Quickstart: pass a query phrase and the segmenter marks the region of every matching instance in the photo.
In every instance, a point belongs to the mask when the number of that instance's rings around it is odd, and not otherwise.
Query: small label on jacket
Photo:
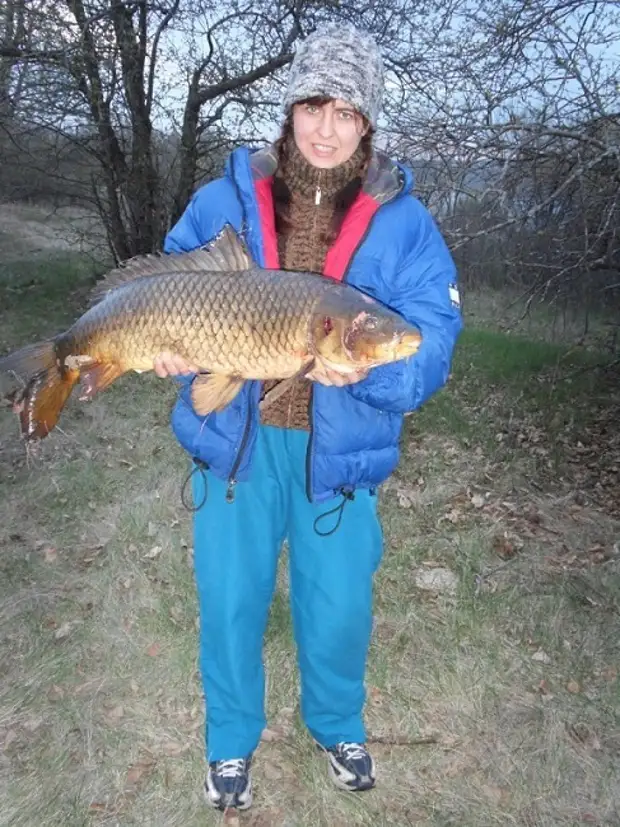
[[[458,288],[456,284],[449,284],[449,294],[452,306],[460,309],[460,294]]]

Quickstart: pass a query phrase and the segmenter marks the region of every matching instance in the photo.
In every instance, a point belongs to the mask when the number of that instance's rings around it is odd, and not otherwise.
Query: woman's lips
[[[313,151],[320,157],[330,157],[336,152],[336,148],[321,144],[312,144]]]

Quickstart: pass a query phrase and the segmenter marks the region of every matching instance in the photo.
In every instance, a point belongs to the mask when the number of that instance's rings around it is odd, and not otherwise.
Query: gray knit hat
[[[330,23],[321,27],[311,34],[299,45],[291,66],[288,83],[284,98],[284,108],[287,113],[295,102],[314,96],[323,96],[342,99],[353,106],[369,119],[374,128],[381,109],[383,90],[383,64],[378,45],[369,34],[348,23]]]

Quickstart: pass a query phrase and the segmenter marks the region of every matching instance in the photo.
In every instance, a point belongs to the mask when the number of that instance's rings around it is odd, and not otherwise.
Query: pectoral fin
[[[199,374],[192,383],[191,393],[192,403],[195,410],[199,415],[204,416],[213,411],[219,411],[232,401],[242,388],[244,380],[226,375],[214,374]]]
[[[80,370],[80,392],[79,397],[80,401],[90,400],[98,393],[107,387],[123,374],[124,370],[116,362],[101,362]]]

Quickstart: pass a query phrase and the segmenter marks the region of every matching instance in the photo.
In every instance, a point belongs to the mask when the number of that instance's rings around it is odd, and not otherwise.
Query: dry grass
[[[619,514],[612,508],[612,484],[591,466],[602,461],[611,480],[620,465],[611,418],[604,451],[587,452],[603,428],[593,425],[594,392],[571,381],[571,415],[550,419],[524,392],[524,369],[539,370],[533,354],[497,361],[488,340],[473,334],[462,341],[453,384],[423,412],[408,419],[402,466],[380,495],[387,551],[377,579],[375,629],[369,667],[367,720],[380,773],[378,788],[362,796],[347,796],[329,787],[324,764],[298,721],[296,672],[283,559],[267,637],[268,712],[271,740],[262,742],[255,761],[256,802],[240,823],[260,827],[406,826],[449,827],[616,825],[620,822]],[[180,506],[179,493],[187,468],[166,424],[174,390],[166,384],[144,376],[125,378],[88,406],[71,403],[57,431],[29,458],[16,441],[16,424],[10,415],[0,418],[0,822],[13,827],[105,825],[168,827],[220,824],[222,818],[204,808],[200,789],[203,772],[203,708],[197,668],[196,602],[192,577],[190,515]],[[419,573],[443,567],[457,576],[455,592],[421,589]],[[27,340],[31,306],[20,292],[11,309],[10,336]],[[47,334],[74,311],[57,302],[38,332]],[[601,418],[614,401],[597,382]]]

